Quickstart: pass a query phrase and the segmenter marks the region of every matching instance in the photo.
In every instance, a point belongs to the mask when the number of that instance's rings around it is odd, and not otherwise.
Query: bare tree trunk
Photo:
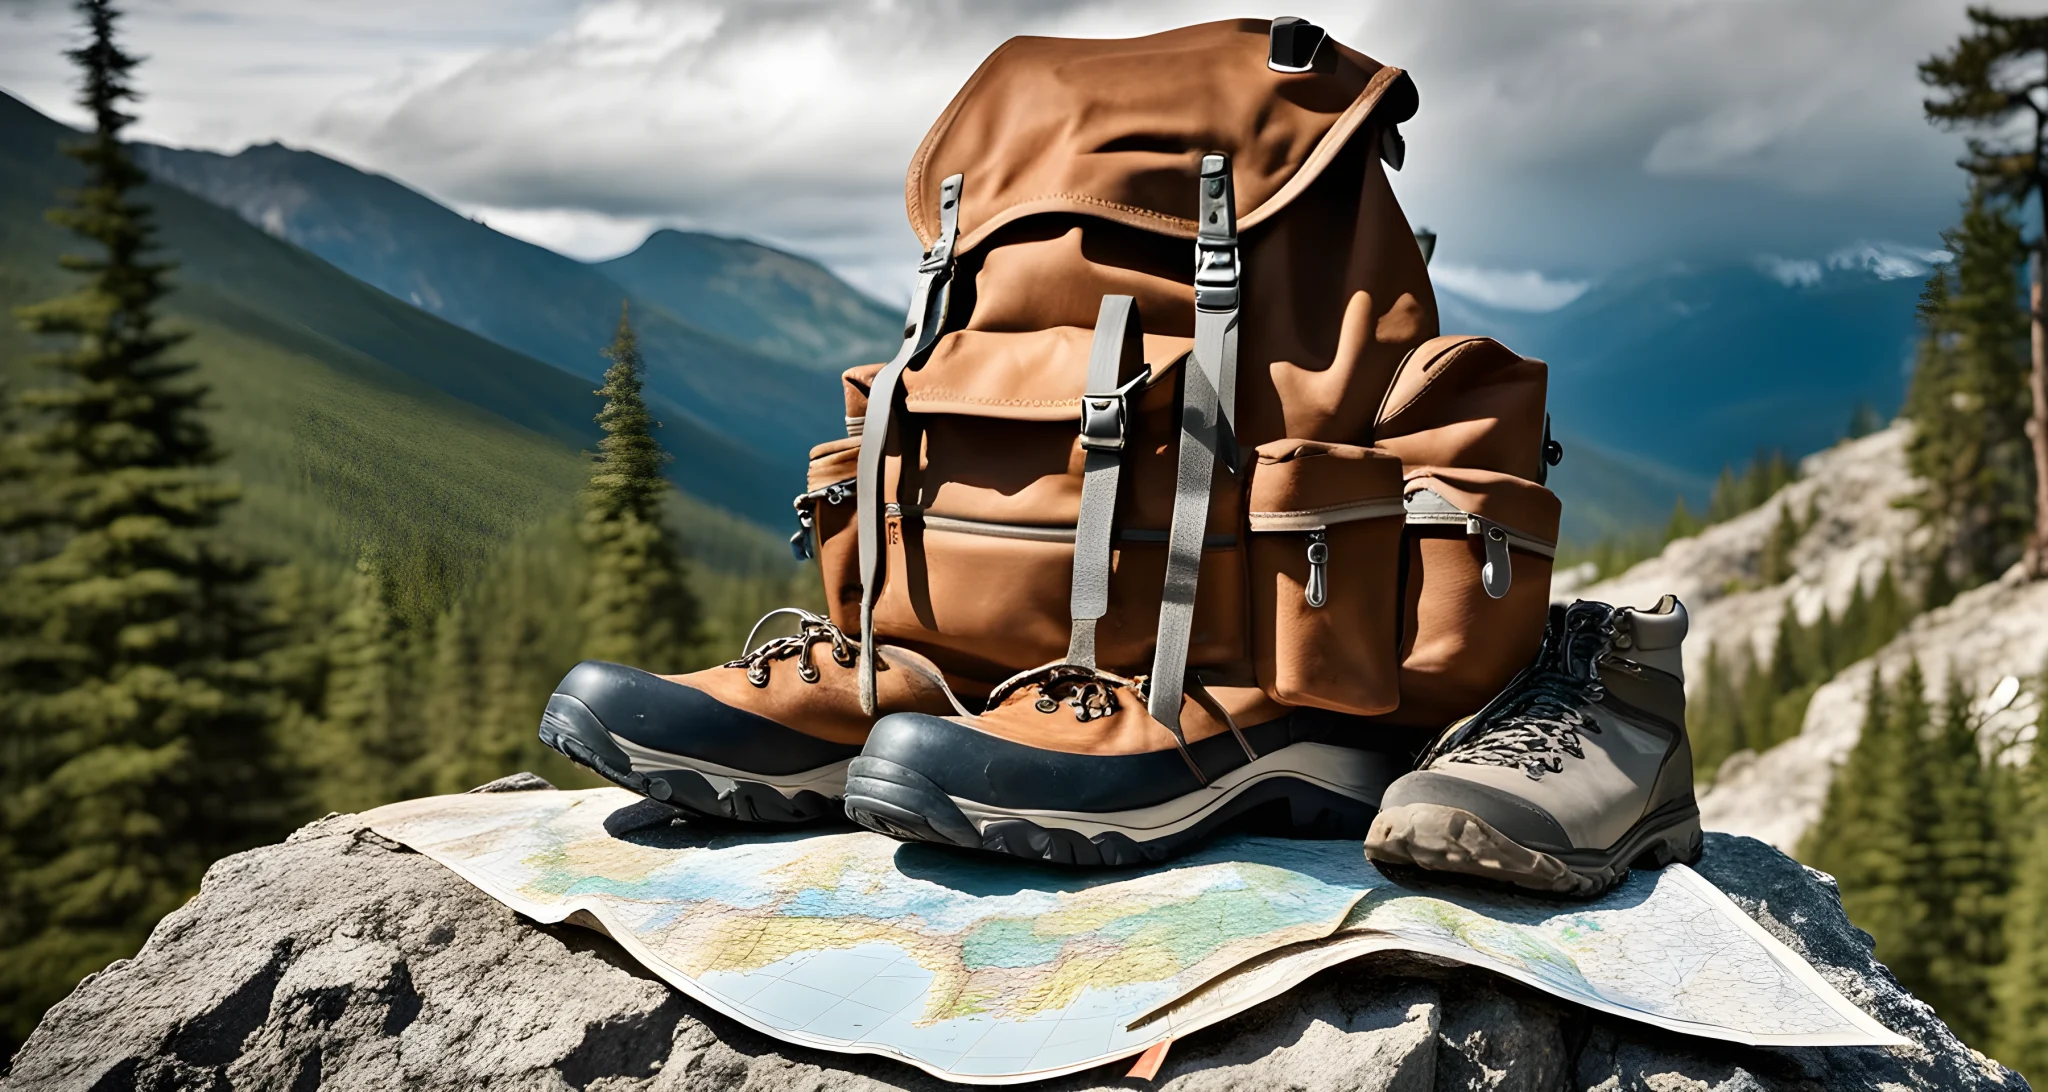
[[[2044,312],[2044,261],[2048,261],[2048,230],[2037,241],[2030,267],[2031,362],[2030,373],[2031,411],[2026,426],[2032,449],[2036,477],[2034,527],[2025,555],[2026,572],[2030,578],[2038,579],[2048,575],[2048,312]],[[2044,213],[2048,213],[2048,192],[2043,192]]]

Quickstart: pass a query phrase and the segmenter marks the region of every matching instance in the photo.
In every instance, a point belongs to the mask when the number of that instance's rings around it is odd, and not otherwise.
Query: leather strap
[[[1216,464],[1227,443],[1233,448],[1240,286],[1233,190],[1228,156],[1213,153],[1202,158],[1195,279],[1196,319],[1193,357],[1183,371],[1182,417],[1174,503],[1155,657],[1149,681],[1148,708],[1151,716],[1179,736],[1195,597]]]
[[[919,276],[907,315],[903,341],[895,357],[874,377],[861,430],[856,473],[857,508],[855,522],[862,590],[858,679],[862,711],[871,716],[877,712],[873,620],[873,603],[881,573],[882,547],[885,519],[881,477],[885,448],[891,436],[891,420],[903,371],[924,358],[935,343],[946,321],[963,175],[953,175],[942,182],[940,200],[941,225],[939,235],[919,266]]]
[[[1122,465],[1128,440],[1131,395],[1150,376],[1143,358],[1142,330],[1134,297],[1105,294],[1100,307],[1081,406],[1080,445],[1085,452],[1083,486],[1074,539],[1073,576],[1070,603],[1072,627],[1066,663],[1096,668],[1096,627],[1108,609],[1113,550],[1113,528]]]

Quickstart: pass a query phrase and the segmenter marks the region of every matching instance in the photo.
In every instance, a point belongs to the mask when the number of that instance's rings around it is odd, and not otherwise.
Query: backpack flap
[[[1402,362],[1382,402],[1373,433],[1374,444],[1398,455],[1407,466],[1463,467],[1505,473],[1536,482],[1543,481],[1546,415],[1547,366],[1541,361],[1519,355],[1489,337],[1449,336],[1432,339],[1411,352]]]
[[[1310,69],[1292,73],[1269,68],[1271,21],[1236,18],[1130,39],[1015,38],[991,55],[951,102],[919,145],[906,179],[906,212],[921,241],[938,238],[941,178],[963,176],[957,251],[974,297],[964,328],[999,331],[1091,326],[1103,294],[1134,295],[1150,332],[1192,337],[1196,318],[1188,242],[1197,239],[1207,157],[1227,159],[1229,191],[1244,273],[1236,438],[1242,448],[1289,436],[1359,444],[1370,435],[1374,412],[1402,354],[1436,333],[1436,308],[1422,256],[1390,187],[1379,151],[1392,126],[1414,115],[1418,98],[1408,75],[1331,39],[1323,42]]]

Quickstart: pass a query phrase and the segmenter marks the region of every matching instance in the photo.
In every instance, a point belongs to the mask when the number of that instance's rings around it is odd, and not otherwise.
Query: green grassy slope
[[[152,185],[143,194],[156,210],[166,254],[180,262],[167,308],[172,323],[194,335],[182,354],[201,364],[200,378],[212,387],[213,427],[250,497],[235,517],[253,544],[283,556],[334,563],[375,540],[398,554],[423,589],[471,569],[490,548],[568,502],[584,474],[580,451],[594,445],[596,400],[587,381],[486,341],[363,284],[320,260],[179,189]],[[74,164],[56,153],[68,131],[0,95],[0,308],[11,308],[68,290],[76,280],[56,266],[59,254],[81,248],[42,214],[76,176]],[[777,499],[778,516],[793,488],[759,464],[721,450],[721,440],[671,426],[662,438],[706,466],[727,465],[701,482],[713,499],[742,490]],[[770,534],[699,504],[684,504],[680,518],[709,560],[750,564],[779,548]],[[14,322],[0,322],[0,381],[23,382],[34,347]]]

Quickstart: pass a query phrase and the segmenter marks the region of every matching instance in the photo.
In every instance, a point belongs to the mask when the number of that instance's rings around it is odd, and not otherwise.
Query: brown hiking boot
[[[1189,687],[1178,733],[1148,715],[1144,681],[1068,664],[1053,664],[1020,674],[997,687],[983,716],[901,713],[879,720],[848,772],[845,810],[855,821],[893,837],[980,849],[1038,860],[1084,865],[1130,865],[1165,859],[1191,847],[1218,827],[1257,809],[1285,832],[1318,837],[1362,837],[1384,787],[1407,768],[1403,754],[1362,749],[1355,744],[1367,735],[1354,718],[1284,709],[1254,687]]]
[[[761,620],[794,613],[800,625],[797,634],[775,638],[722,666],[682,675],[659,675],[617,664],[589,660],[570,670],[549,700],[538,731],[542,742],[621,786],[701,816],[762,823],[797,823],[838,816],[848,762],[859,754],[874,718],[862,713],[855,669],[857,645],[825,617],[787,607]],[[914,652],[887,646],[878,649],[878,706],[881,712],[962,713],[938,668]]]

